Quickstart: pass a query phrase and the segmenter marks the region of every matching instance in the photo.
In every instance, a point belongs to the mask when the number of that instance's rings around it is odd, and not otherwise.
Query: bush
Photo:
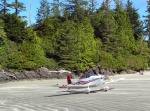
[[[132,56],[134,55],[130,56],[127,60],[127,68],[130,69],[136,70],[143,69],[147,68],[148,67],[148,63],[146,58],[140,55]]]

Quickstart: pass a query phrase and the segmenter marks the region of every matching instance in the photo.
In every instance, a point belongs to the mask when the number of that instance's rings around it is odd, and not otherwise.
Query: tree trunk
[[[16,5],[15,8],[15,13],[17,17],[18,14],[18,0],[15,0]]]

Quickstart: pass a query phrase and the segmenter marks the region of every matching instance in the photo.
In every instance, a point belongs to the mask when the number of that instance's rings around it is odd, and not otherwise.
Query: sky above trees
[[[24,3],[26,7],[26,11],[20,13],[20,15],[26,16],[28,17],[24,19],[28,21],[28,25],[29,24],[30,16],[30,3],[32,3],[31,10],[32,8],[31,13],[31,22],[34,23],[35,23],[36,19],[35,20],[37,12],[37,8],[41,7],[40,6],[40,0],[17,0],[20,2]],[[141,16],[146,15],[146,13],[147,12],[145,12],[147,8],[147,0],[130,0],[133,2],[133,6],[137,9],[139,9],[138,11],[140,15],[142,20],[145,19]],[[99,7],[103,0],[96,0],[98,4],[97,6]],[[14,1],[15,0],[9,0],[8,3],[10,3]],[[123,4],[124,2],[126,5],[127,0],[123,0]],[[52,0],[48,0],[49,3],[50,1],[50,3],[54,1]],[[112,8],[114,6],[113,2],[112,4]]]

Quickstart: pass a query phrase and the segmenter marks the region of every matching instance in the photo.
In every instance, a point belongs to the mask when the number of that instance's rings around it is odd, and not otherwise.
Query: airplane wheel
[[[84,93],[87,94],[89,94],[89,92]]]
[[[103,88],[104,92],[107,92],[109,89],[109,87],[107,86]]]
[[[67,91],[70,92],[70,88],[68,88]]]
[[[86,93],[84,94],[89,94],[91,90],[90,90],[89,86],[84,92]]]
[[[104,90],[104,92],[107,92],[109,90]]]

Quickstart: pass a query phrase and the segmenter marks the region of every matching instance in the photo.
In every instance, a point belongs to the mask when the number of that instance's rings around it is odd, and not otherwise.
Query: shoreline
[[[52,78],[44,78],[42,79],[27,79],[15,80],[3,82],[0,82],[0,84],[15,83],[23,83],[34,82],[32,83],[37,82],[35,83],[44,82],[49,82],[47,81],[56,83],[61,82],[66,82],[66,78],[59,79],[55,78],[51,79]],[[115,79],[122,78],[122,77],[126,79],[128,79],[131,78],[129,79],[139,78],[139,80],[142,75],[142,78],[146,78],[144,79],[149,78],[150,80],[150,71],[145,71],[144,70],[143,75],[139,74],[140,73],[132,74],[119,74],[108,76],[112,79]],[[77,81],[79,77],[77,75],[74,79],[71,80],[76,81]]]

